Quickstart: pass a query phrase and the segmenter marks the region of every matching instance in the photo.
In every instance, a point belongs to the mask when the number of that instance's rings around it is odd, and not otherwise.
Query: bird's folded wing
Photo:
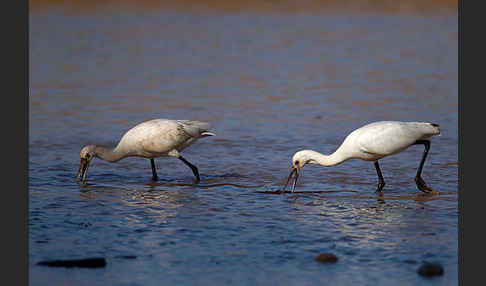
[[[399,127],[390,125],[384,125],[373,128],[373,129],[358,135],[356,139],[359,147],[363,152],[380,155],[388,155],[400,152],[415,142],[418,138],[413,133],[409,133],[405,130]]]
[[[145,152],[150,152],[154,154],[164,154],[174,149],[183,144],[192,137],[180,125],[173,121],[168,121],[164,122],[160,121],[162,122],[157,122],[151,125],[147,125],[145,129],[143,138],[138,139]]]

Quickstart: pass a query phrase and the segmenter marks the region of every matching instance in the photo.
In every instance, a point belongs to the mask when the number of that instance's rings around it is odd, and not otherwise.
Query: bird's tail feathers
[[[205,131],[207,132],[202,132],[200,136],[203,137],[215,136],[216,134],[209,132]]]
[[[439,124],[431,123],[430,124],[434,129],[434,135],[441,136],[440,124],[439,126]]]

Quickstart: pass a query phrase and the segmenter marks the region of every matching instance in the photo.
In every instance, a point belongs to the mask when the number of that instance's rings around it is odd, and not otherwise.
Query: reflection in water
[[[219,187],[226,186],[231,186],[237,188],[249,189],[250,188],[260,188],[264,185],[247,186],[239,184],[228,183],[210,184],[184,184],[172,183],[170,184],[164,183],[153,182],[148,185],[153,186],[174,187],[181,187],[185,186],[188,187],[203,188],[203,189]]]
[[[160,223],[167,223],[167,217],[174,217],[177,213],[177,209],[183,206],[183,201],[188,199],[187,193],[181,192],[175,192],[159,190],[155,191],[149,191],[151,192],[143,191],[137,191],[130,196],[129,198],[125,198],[123,202],[128,206],[136,207],[140,207],[149,212],[156,215],[158,218]]]
[[[98,186],[94,184],[88,188],[84,188],[80,190],[79,195],[81,199],[87,200],[107,201],[106,204],[114,203],[112,200],[116,200],[121,203],[126,207],[139,208],[143,210],[140,217],[139,217],[132,222],[136,223],[144,220],[143,216],[148,215],[152,218],[157,218],[157,223],[167,223],[167,218],[176,216],[178,208],[184,206],[184,202],[196,198],[188,192],[182,192],[178,190],[171,190],[156,188],[151,186],[149,190],[145,189],[141,190],[123,189],[115,188],[112,186]]]
[[[285,201],[292,206],[292,214],[300,224],[307,225],[313,229],[321,229],[322,234],[328,240],[334,240],[337,248],[352,255],[359,261],[369,260],[370,256],[377,256],[376,250],[384,251],[379,258],[386,262],[386,257],[397,255],[396,250],[407,245],[413,248],[407,249],[409,257],[420,260],[421,250],[426,251],[434,242],[428,241],[426,237],[431,234],[435,235],[445,230],[435,223],[436,219],[430,218],[428,214],[426,202],[431,202],[433,197],[438,200],[437,196],[429,196],[426,201],[423,193],[413,196],[393,198],[385,198],[380,195],[367,197],[363,196],[336,196],[330,197],[321,195],[291,196]],[[376,264],[376,258],[370,261]],[[417,253],[410,249],[417,249]]]
[[[228,186],[234,188],[255,189],[263,186],[247,186],[236,184],[226,183],[206,185],[200,184],[196,185],[192,184],[166,183],[152,182],[146,184],[147,187],[143,189],[133,189],[116,187],[109,185],[96,184],[92,183],[86,184],[79,190],[79,198],[86,200],[109,201],[101,204],[108,204],[114,200],[122,203],[126,206],[140,208],[147,213],[142,213],[143,216],[147,215],[158,218],[158,223],[167,223],[167,218],[176,216],[179,208],[183,207],[185,203],[195,204],[199,200],[196,194],[192,193],[194,188],[202,189],[219,188],[224,186]],[[143,218],[138,219],[143,221]]]

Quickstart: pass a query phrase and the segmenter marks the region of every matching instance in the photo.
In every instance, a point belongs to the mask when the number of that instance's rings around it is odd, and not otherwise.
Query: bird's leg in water
[[[197,167],[192,164],[186,160],[186,159],[179,155],[179,157],[178,158],[183,162],[189,167],[190,167],[193,172],[193,173],[196,178],[196,182],[197,184],[200,180],[200,178],[199,173]]]
[[[418,167],[415,179],[418,189],[426,193],[436,192],[428,186],[427,185],[423,179],[421,178],[421,174],[423,167],[425,161],[429,150],[430,148],[430,141],[426,140],[418,140],[413,144],[423,144],[425,147],[424,151],[419,167]]]
[[[378,181],[379,179],[378,186],[376,192],[381,192],[385,185],[384,179],[381,172],[378,162],[379,161],[375,161],[374,164],[375,167],[378,175]]]
[[[153,177],[151,178],[155,181],[159,180],[158,179],[158,178],[155,165],[154,160],[153,158],[150,159],[152,171]]]

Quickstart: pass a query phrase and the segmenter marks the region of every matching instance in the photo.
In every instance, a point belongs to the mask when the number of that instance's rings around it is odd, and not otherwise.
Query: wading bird
[[[378,186],[376,192],[381,192],[385,184],[378,162],[378,160],[384,157],[401,152],[412,145],[424,145],[425,149],[415,177],[415,181],[418,189],[426,193],[436,192],[430,188],[421,177],[422,169],[430,147],[430,141],[427,139],[435,135],[440,135],[439,124],[420,122],[381,121],[368,124],[355,130],[348,135],[338,149],[332,155],[325,155],[312,150],[302,150],[295,153],[292,159],[292,165],[290,174],[284,187],[280,192],[285,192],[293,174],[295,174],[292,189],[292,193],[294,191],[300,171],[304,165],[308,163],[326,166],[334,166],[350,159],[358,159],[374,162],[378,177]]]
[[[208,131],[210,128],[210,124],[205,122],[185,120],[153,119],[136,125],[125,133],[116,147],[112,149],[100,146],[92,145],[87,145],[83,147],[80,153],[81,159],[80,166],[75,180],[85,182],[88,168],[91,161],[94,157],[110,162],[116,162],[126,157],[141,157],[150,159],[152,170],[152,180],[158,180],[154,159],[155,157],[175,157],[181,160],[185,164],[190,167],[198,183],[200,179],[197,167],[192,164],[179,154],[180,152],[201,138],[216,135]]]

